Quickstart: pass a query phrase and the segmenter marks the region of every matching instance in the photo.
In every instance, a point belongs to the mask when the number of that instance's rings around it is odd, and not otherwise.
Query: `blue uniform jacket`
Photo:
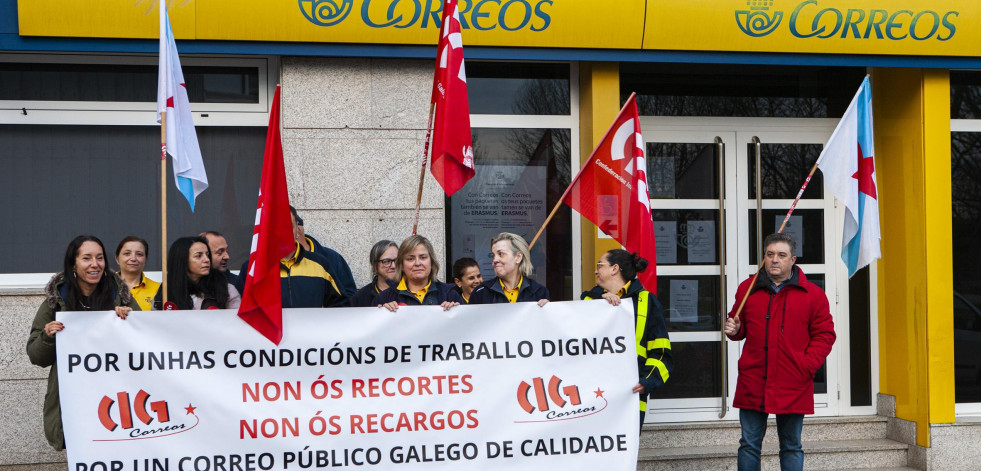
[[[372,303],[373,299],[382,292],[378,290],[376,285],[377,277],[374,277],[371,282],[360,289],[350,299],[350,307],[375,307],[376,305]],[[388,287],[394,286],[391,282]]]
[[[323,256],[326,259],[328,271],[332,274],[337,285],[344,296],[349,298],[355,295],[358,289],[351,270],[344,257],[337,252],[320,244],[316,239],[308,235],[306,237],[311,248],[310,252]]]
[[[455,285],[444,283],[437,280],[433,280],[427,293],[426,294],[421,304],[413,293],[407,290],[399,290],[397,285],[393,285],[388,289],[380,293],[372,300],[371,305],[375,306],[395,301],[401,304],[413,306],[416,305],[441,305],[444,301],[456,302],[462,304],[466,304],[460,295],[452,289]]]
[[[348,298],[342,294],[332,275],[329,271],[327,260],[319,254],[308,252],[298,244],[292,264],[280,262],[280,272],[282,287],[283,308],[306,308],[339,307],[347,306]]]
[[[495,277],[490,280],[483,283],[474,290],[471,295],[469,304],[486,304],[507,303],[509,302],[504,292],[498,277]],[[550,299],[550,295],[547,288],[529,277],[525,276],[520,287],[517,302],[536,302],[542,299]]]

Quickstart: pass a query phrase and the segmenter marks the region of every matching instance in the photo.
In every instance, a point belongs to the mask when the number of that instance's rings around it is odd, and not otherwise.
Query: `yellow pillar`
[[[612,124],[621,107],[619,83],[619,63],[601,63],[580,63],[580,165],[585,163],[595,146]],[[611,249],[620,247],[619,243],[609,238],[600,239],[595,225],[584,218],[580,218],[582,222],[581,229],[582,251],[582,283],[584,291],[594,286],[594,275],[595,263],[601,254]]]
[[[950,92],[948,71],[931,69],[875,69],[873,76],[876,173],[879,193],[882,257],[878,264],[880,390],[896,397],[897,417],[917,423],[917,444],[929,447],[929,424],[954,422],[953,311],[951,227]]]

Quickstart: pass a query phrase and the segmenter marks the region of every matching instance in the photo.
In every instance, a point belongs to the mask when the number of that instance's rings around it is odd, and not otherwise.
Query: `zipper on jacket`
[[[784,326],[786,314],[786,305],[789,295],[789,294],[784,296],[784,298],[782,310],[782,316],[780,326],[780,330],[782,334],[784,331]]]
[[[292,284],[292,279],[291,274],[292,270],[292,266],[287,268],[287,289],[289,304],[290,309],[293,307]]]
[[[764,371],[763,378],[764,382],[763,386],[760,411],[764,413],[765,407],[766,384],[768,379],[768,365],[769,355],[768,351],[769,335],[769,324],[771,316],[770,310],[774,296],[775,295],[770,291],[766,313],[764,352]]]

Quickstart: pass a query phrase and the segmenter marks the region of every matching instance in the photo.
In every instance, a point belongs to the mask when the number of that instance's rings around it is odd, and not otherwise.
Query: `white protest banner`
[[[615,307],[599,300],[549,303],[542,309],[534,303],[455,307],[445,312],[439,307],[401,307],[395,314],[378,308],[311,309],[284,310],[284,340],[277,348],[236,316],[235,311],[134,312],[124,321],[109,312],[67,312],[56,315],[67,327],[57,335],[58,378],[70,471],[142,471],[289,470],[323,467],[391,469],[577,469],[636,469],[638,441],[638,398],[630,392],[638,377],[631,302]]]

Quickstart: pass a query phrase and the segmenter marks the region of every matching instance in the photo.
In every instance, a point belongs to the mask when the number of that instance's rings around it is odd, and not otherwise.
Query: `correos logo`
[[[825,39],[835,37],[839,38],[904,40],[909,39],[920,41],[931,40],[948,41],[956,34],[955,20],[959,15],[958,11],[937,12],[930,10],[914,11],[910,10],[862,9],[842,9],[821,6],[818,0],[805,0],[794,8],[787,23],[789,31],[794,37]],[[742,32],[754,38],[769,35],[779,27],[784,16],[784,11],[769,11],[775,0],[750,0],[750,10],[735,10],[736,23]]]
[[[489,30],[501,29],[507,31],[529,30],[534,32],[545,31],[551,24],[550,10],[555,0],[475,0],[460,3],[460,20],[462,29]],[[365,25],[375,28],[407,28],[412,27],[425,28],[430,27],[439,28],[440,24],[442,4],[442,0],[362,0],[360,11],[360,19]],[[300,10],[307,20],[318,26],[333,26],[345,20],[354,7],[353,0],[298,0]]]
[[[347,17],[353,6],[353,0],[342,0],[339,5],[337,0],[299,0],[299,7],[304,16],[311,22],[319,26],[332,26],[341,22]]]
[[[742,31],[749,36],[758,37],[764,36],[774,31],[779,25],[783,17],[783,12],[778,11],[774,12],[772,16],[769,12],[769,7],[773,5],[773,0],[752,0],[750,3],[750,10],[741,10],[735,12],[737,24]]]

